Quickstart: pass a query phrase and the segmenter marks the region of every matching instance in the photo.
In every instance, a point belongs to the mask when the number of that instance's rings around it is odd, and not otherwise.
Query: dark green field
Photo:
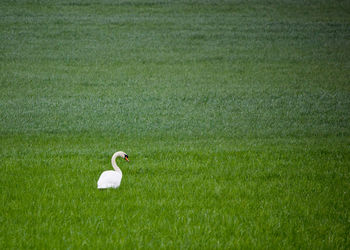
[[[107,0],[11,1],[1,0],[0,8],[0,249],[119,249],[123,248],[172,249],[350,249],[350,2],[325,0],[171,1],[164,0],[116,1]],[[124,173],[120,189],[98,191],[96,182],[103,171],[112,169],[110,159],[113,153],[120,150],[127,152],[131,163],[117,162]]]

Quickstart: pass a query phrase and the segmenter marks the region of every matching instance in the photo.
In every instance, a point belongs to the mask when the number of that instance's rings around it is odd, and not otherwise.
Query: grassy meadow
[[[221,1],[119,0],[70,0],[52,1],[21,0],[13,1],[1,0],[0,8],[0,249],[160,249],[350,249],[350,2],[325,0],[226,0]],[[130,162],[117,161],[124,175],[119,189],[97,191],[97,180],[103,171],[112,169],[109,158],[119,149],[128,153]]]

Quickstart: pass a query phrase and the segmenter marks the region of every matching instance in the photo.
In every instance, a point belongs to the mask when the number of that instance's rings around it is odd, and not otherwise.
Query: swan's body
[[[98,189],[114,188],[118,188],[120,185],[122,177],[122,174],[117,172],[113,170],[108,170],[110,171],[104,171],[101,175],[98,181]]]
[[[128,157],[127,154],[121,151],[117,151],[119,152],[114,153],[111,160],[112,165],[114,169],[115,170],[104,171],[101,175],[97,183],[98,189],[114,188],[118,188],[120,185],[122,177],[122,172],[118,166],[117,167],[116,161],[115,161],[117,157],[121,157],[128,161]]]

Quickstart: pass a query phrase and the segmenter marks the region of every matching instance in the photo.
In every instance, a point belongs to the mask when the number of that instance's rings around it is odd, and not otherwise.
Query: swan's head
[[[117,157],[120,157],[124,159],[128,162],[129,162],[128,156],[125,152],[121,151],[118,151],[117,153],[116,151],[112,157],[112,162],[114,162]]]

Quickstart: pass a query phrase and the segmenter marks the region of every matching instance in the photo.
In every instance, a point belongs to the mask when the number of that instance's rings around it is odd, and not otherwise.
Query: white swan
[[[122,172],[116,163],[116,159],[117,157],[121,157],[127,161],[129,161],[128,159],[128,155],[121,151],[117,151],[119,152],[114,153],[111,159],[112,167],[113,165],[114,170],[104,171],[101,175],[97,183],[98,190],[99,189],[114,188],[118,188],[120,185],[122,177]]]

